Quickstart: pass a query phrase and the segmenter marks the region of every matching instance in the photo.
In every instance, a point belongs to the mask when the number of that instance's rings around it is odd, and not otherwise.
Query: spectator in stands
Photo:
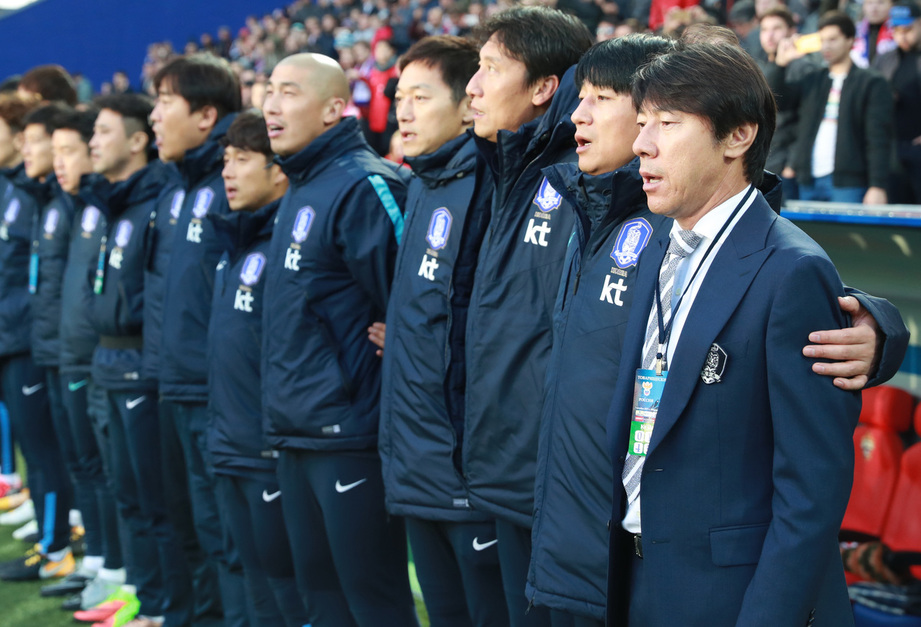
[[[374,47],[374,65],[369,74],[367,80],[371,93],[368,107],[367,126],[365,130],[369,144],[381,155],[387,154],[389,147],[389,140],[394,130],[388,120],[391,107],[391,99],[386,92],[388,82],[398,76],[399,72],[396,64],[397,58],[395,49],[389,40],[381,39]]]
[[[131,93],[134,91],[130,83],[127,73],[123,70],[118,70],[113,73],[112,82],[112,93],[116,95],[120,94]]]
[[[916,2],[909,0],[898,3],[891,8],[889,22],[897,48],[877,56],[872,65],[890,81],[895,101],[895,116],[894,120],[896,147],[899,168],[892,174],[889,198],[892,203],[921,204],[921,112],[921,9]]]
[[[777,126],[771,145],[771,150],[764,169],[782,176],[783,181],[784,199],[795,199],[799,197],[794,170],[787,165],[791,148],[796,139],[797,127],[797,111],[787,109],[779,112],[777,116]],[[775,61],[778,46],[781,42],[794,36],[796,32],[795,18],[790,10],[780,5],[765,12],[760,19],[759,39],[762,54],[753,56],[766,76],[777,69]],[[818,69],[820,65],[813,55],[806,55],[790,62],[785,72],[785,80],[799,82],[805,75]]]
[[[891,145],[893,105],[890,90],[883,77],[876,73],[855,66],[849,54],[855,37],[855,24],[846,14],[829,11],[819,23],[823,57],[829,68],[813,70],[796,81],[787,80],[786,71],[792,61],[803,56],[791,38],[779,42],[774,65],[768,76],[771,88],[778,97],[780,111],[794,111],[798,115],[797,136],[787,159],[800,187],[800,199],[885,205]]]
[[[856,32],[853,49],[851,53],[852,61],[859,67],[864,68],[868,67],[878,54],[882,54],[895,49],[896,44],[892,36],[892,30],[888,20],[893,0],[864,0],[862,7],[862,14],[863,18],[856,26]]]

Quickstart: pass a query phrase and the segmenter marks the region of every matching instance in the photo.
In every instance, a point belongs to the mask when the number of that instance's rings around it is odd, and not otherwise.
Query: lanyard
[[[678,300],[672,308],[672,314],[667,324],[663,323],[660,288],[659,281],[656,280],[655,290],[659,347],[656,357],[656,374],[661,376],[663,370],[667,370],[666,352],[672,326],[684,297],[690,289],[683,290]],[[709,255],[720,240],[728,227],[733,221],[754,191],[754,186],[750,185],[748,190],[739,203],[722,226],[701,259],[687,284],[688,288],[693,285],[697,275]]]

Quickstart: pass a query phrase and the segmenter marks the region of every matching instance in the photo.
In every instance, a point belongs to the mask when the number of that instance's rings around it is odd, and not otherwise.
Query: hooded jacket
[[[106,232],[106,217],[98,203],[90,202],[80,196],[73,199],[75,206],[83,208],[75,212],[66,264],[64,270],[61,295],[62,311],[67,313],[60,318],[60,367],[62,371],[89,373],[94,351],[98,343],[99,336],[93,325],[91,311],[95,271],[100,251],[100,244]],[[82,177],[81,187],[92,185],[96,181],[105,180],[96,174]]]
[[[224,248],[213,230],[213,223],[206,219],[207,214],[226,215],[229,211],[221,173],[223,165],[223,148],[220,141],[236,115],[230,114],[218,121],[205,143],[187,152],[178,166],[185,195],[172,239],[164,292],[159,376],[161,397],[168,400],[202,403],[207,402],[207,334],[216,267]]]
[[[32,228],[38,210],[35,200],[25,189],[28,179],[25,175],[23,164],[0,172],[0,271],[0,357],[25,353],[30,350],[31,316],[29,289],[29,261],[32,242]]]
[[[477,144],[496,181],[488,226],[480,245],[467,316],[464,356],[465,385],[463,406],[457,401],[458,379],[452,379],[451,399],[452,411],[464,411],[464,443],[462,467],[473,507],[526,528],[531,526],[538,431],[546,369],[551,347],[551,317],[574,215],[565,199],[551,186],[540,170],[548,165],[575,160],[574,128],[569,118],[578,101],[571,68],[564,76],[548,112],[514,132],[500,131],[496,143],[477,138]],[[452,298],[452,307],[463,304]]]
[[[263,404],[266,436],[271,447],[318,450],[361,450],[376,447],[379,417],[380,361],[367,337],[367,326],[382,319],[388,300],[405,198],[405,185],[395,167],[374,154],[363,138],[355,118],[345,118],[297,153],[279,161],[291,184],[280,205],[268,257],[268,271],[265,280],[263,354]]]
[[[275,461],[266,452],[262,430],[261,373],[263,295],[269,246],[274,220],[280,201],[275,201],[254,212],[240,211],[210,217],[217,237],[226,249],[217,268],[208,337],[210,427],[207,433],[207,440],[216,472],[231,473],[249,470],[274,471]]]
[[[486,515],[470,508],[465,484],[459,467],[463,441],[463,423],[452,422],[445,400],[445,379],[452,353],[447,331],[452,323],[450,301],[454,286],[455,262],[463,244],[468,217],[487,206],[493,189],[489,172],[482,167],[473,138],[466,134],[448,142],[431,154],[408,159],[414,173],[408,188],[406,222],[397,261],[386,319],[387,333],[383,362],[379,452],[381,456],[387,506],[389,513],[432,520],[459,521],[486,520]]]
[[[33,359],[39,367],[58,367],[60,363],[60,334],[62,285],[70,242],[70,233],[76,209],[73,197],[62,191],[52,174],[45,183],[34,183],[33,188],[35,197],[45,199],[38,219],[33,226],[33,236],[30,278],[30,290],[32,297],[33,322],[31,335]]]
[[[94,285],[98,287],[92,299],[92,319],[95,330],[103,337],[93,357],[93,379],[105,388],[115,390],[156,389],[156,380],[145,376],[142,371],[143,354],[145,275],[151,216],[164,189],[175,181],[173,169],[159,161],[153,161],[127,179],[113,184],[102,181],[80,192],[88,202],[96,201],[103,208],[108,223],[104,254],[94,265]],[[96,280],[100,269],[102,273],[100,286]]]

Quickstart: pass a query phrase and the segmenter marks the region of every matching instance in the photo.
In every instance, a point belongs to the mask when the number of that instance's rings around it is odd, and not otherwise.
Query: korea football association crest
[[[85,208],[82,215],[81,224],[81,228],[84,236],[88,236],[95,231],[99,223],[100,216],[100,212],[97,207],[90,205]]]
[[[621,229],[610,256],[619,268],[625,269],[636,265],[639,256],[642,251],[649,243],[653,230],[650,224],[644,218],[636,218],[625,223]]]
[[[121,220],[117,226],[115,236],[115,245],[121,248],[125,248],[129,243],[133,229],[133,224],[128,220]]]
[[[58,209],[52,208],[47,212],[43,227],[44,232],[47,239],[51,238],[57,229],[60,219],[60,213]]]
[[[214,193],[212,189],[205,187],[196,194],[195,200],[192,211],[194,218],[202,219],[207,214],[214,199]]]
[[[14,223],[17,219],[21,209],[21,205],[19,199],[13,198],[7,207],[4,213],[3,221],[8,224]]]
[[[244,261],[239,277],[243,285],[251,287],[257,284],[266,266],[266,255],[257,252],[249,254]]]
[[[185,197],[185,193],[182,189],[175,193],[171,202],[170,209],[171,222],[175,223],[179,218]]]
[[[299,210],[296,216],[292,230],[292,239],[298,244],[302,243],[306,240],[315,217],[315,212],[313,208],[309,206],[305,206]]]
[[[542,212],[549,212],[557,209],[561,206],[562,200],[561,195],[552,187],[545,176],[542,182],[538,192],[535,197],[533,203],[539,207]]]
[[[426,237],[426,240],[432,250],[442,250],[446,245],[453,220],[451,214],[444,206],[435,210],[432,215]]]

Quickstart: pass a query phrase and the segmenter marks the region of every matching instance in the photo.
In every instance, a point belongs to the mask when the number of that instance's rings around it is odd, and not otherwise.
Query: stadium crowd
[[[3,517],[35,544],[20,558],[0,565],[0,580],[48,579],[42,595],[65,597],[62,607],[96,627],[216,625],[417,626],[407,567],[407,539],[431,624],[562,627],[747,623],[837,625],[850,613],[836,538],[850,489],[859,389],[890,379],[904,358],[909,332],[887,301],[844,287],[819,248],[777,215],[784,197],[869,203],[918,202],[921,9],[912,1],[866,0],[856,24],[844,7],[779,3],[565,2],[550,7],[299,0],[288,8],[186,43],[180,55],[168,42],[151,44],[137,91],[121,71],[99,97],[59,66],[40,66],[5,84],[0,100],[0,353]],[[725,328],[710,329],[693,313],[729,298],[737,279],[719,273],[727,255],[751,242],[734,238],[758,219],[769,226],[771,249],[744,256],[768,264]],[[675,365],[661,408],[679,384],[694,392],[683,427],[654,431],[616,409],[642,374],[661,383]],[[720,484],[725,496],[666,487],[658,474],[672,462],[683,465],[681,485]],[[694,429],[738,442],[738,450],[705,451]],[[659,275],[641,272],[640,252],[660,246],[664,261]],[[80,511],[84,557],[75,561],[71,509]],[[696,201],[725,221],[689,224]],[[707,341],[692,368],[682,349],[700,337]],[[28,487],[14,468],[14,441],[28,465]],[[753,404],[726,412],[727,397]],[[801,450],[820,434],[825,445]]]

